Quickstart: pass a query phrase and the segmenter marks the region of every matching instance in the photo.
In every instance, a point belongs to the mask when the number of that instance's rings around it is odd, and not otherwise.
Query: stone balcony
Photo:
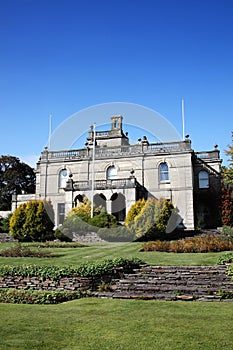
[[[135,177],[131,177],[129,178],[101,180],[95,180],[94,185],[94,189],[97,190],[117,189],[130,188],[135,188],[139,186],[140,186]],[[71,179],[67,181],[67,185],[65,189],[67,191],[73,190],[74,191],[78,191],[91,190],[91,180],[89,181],[74,181]]]

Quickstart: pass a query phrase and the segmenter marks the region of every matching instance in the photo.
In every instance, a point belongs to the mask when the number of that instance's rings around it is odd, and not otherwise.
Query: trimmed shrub
[[[97,232],[99,228],[106,228],[117,227],[119,224],[115,216],[111,214],[109,214],[104,211],[99,211],[99,209],[95,209],[94,216],[92,219],[89,215],[90,211],[90,203],[86,202],[83,206],[78,207],[71,210],[64,222],[62,226],[59,228],[62,234],[71,238],[73,235],[73,233],[83,235],[89,232]]]
[[[12,216],[10,220],[10,232],[12,236],[14,239],[18,239],[18,241],[22,241],[27,240],[27,238],[24,231],[24,226],[26,219],[26,203],[23,203],[16,209]],[[29,236],[28,239],[30,242]]]
[[[135,236],[138,239],[155,239],[162,236],[166,235],[166,227],[170,217],[174,208],[172,203],[163,198],[157,200],[153,198],[149,198],[142,207],[138,215],[135,216],[134,220],[129,222],[126,226]]]
[[[140,199],[134,203],[131,207],[126,217],[125,224],[128,225],[129,225],[129,223],[135,220],[135,219],[140,213],[142,209],[145,205],[146,204],[146,200],[144,199]]]
[[[78,216],[83,220],[87,222],[88,220],[91,216],[91,201],[84,197],[83,200],[83,202],[79,203],[79,205],[71,209],[70,213],[69,211],[68,217],[74,215],[74,214]],[[103,209],[102,207],[95,207],[94,205],[94,215],[100,214]]]
[[[15,211],[12,216],[10,220],[10,230],[12,237],[21,241],[43,241],[55,238],[53,230],[54,225],[53,221],[54,217],[54,214],[51,202],[48,202],[39,200],[35,200],[29,202],[25,204],[21,204]]]
[[[90,225],[101,228],[106,228],[117,227],[119,224],[115,216],[111,214],[109,214],[105,212],[101,212],[100,214],[96,215],[92,218],[89,219],[88,222]]]

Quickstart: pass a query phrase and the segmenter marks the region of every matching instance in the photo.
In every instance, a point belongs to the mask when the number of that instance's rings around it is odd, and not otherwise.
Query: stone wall
[[[112,280],[112,276],[108,275],[99,277],[82,277],[78,276],[72,277],[64,277],[57,281],[50,279],[45,279],[38,277],[33,277],[11,276],[4,276],[0,277],[0,288],[12,288],[19,289],[44,290],[48,290],[52,291],[57,290],[75,291],[78,290],[82,291],[87,290],[93,290],[104,281],[106,284]]]
[[[221,301],[222,297],[218,294],[220,290],[227,292],[233,292],[233,282],[230,276],[226,276],[226,266],[148,266],[144,265],[139,269],[135,269],[130,273],[121,268],[117,269],[112,275],[106,275],[95,277],[82,277],[78,276],[68,277],[64,277],[56,282],[52,280],[35,277],[9,276],[0,277],[0,288],[30,289],[33,290],[48,290],[53,291],[55,290],[74,291],[78,290],[83,291],[90,290],[93,297],[136,299],[178,300]],[[97,291],[98,287],[104,282],[108,287],[108,291]],[[233,301],[232,298],[227,300]]]

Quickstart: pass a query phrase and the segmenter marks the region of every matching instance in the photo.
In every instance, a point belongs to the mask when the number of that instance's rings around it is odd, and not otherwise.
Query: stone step
[[[141,269],[135,269],[133,273],[122,275],[122,278],[116,281],[113,290],[109,292],[97,293],[96,296],[101,297],[136,299],[147,299],[170,300],[193,300],[212,301],[223,300],[218,294],[220,290],[229,292],[233,291],[233,282],[230,277],[226,275],[226,266],[142,266]]]
[[[156,293],[158,294],[150,293],[144,293],[144,294],[133,292],[135,293],[120,292],[116,293],[108,292],[96,293],[92,293],[93,298],[94,297],[103,298],[124,299],[131,299],[152,300],[157,300],[178,301],[224,301],[233,302],[233,299],[222,299],[222,297],[217,295],[191,295],[183,294],[177,295],[173,293]]]

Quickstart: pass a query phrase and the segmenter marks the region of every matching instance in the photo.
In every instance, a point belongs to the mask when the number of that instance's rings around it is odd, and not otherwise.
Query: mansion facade
[[[220,178],[221,164],[220,153],[216,146],[213,150],[205,152],[195,152],[191,147],[191,142],[188,137],[182,141],[159,143],[149,143],[146,136],[139,139],[137,144],[130,144],[128,136],[123,130],[122,116],[112,116],[111,121],[111,130],[95,131],[94,127],[90,128],[85,148],[74,150],[66,150],[52,151],[45,147],[37,164],[36,175],[36,193],[32,195],[19,195],[12,201],[12,211],[21,203],[34,199],[42,199],[51,200],[55,214],[55,226],[61,225],[71,208],[78,205],[86,197],[97,205],[102,205],[108,213],[115,215],[119,221],[123,222],[131,206],[139,199],[152,197],[157,199],[162,197],[172,201],[180,216],[183,227],[191,230],[197,227],[215,228],[221,224],[219,211],[221,196],[221,182]]]

